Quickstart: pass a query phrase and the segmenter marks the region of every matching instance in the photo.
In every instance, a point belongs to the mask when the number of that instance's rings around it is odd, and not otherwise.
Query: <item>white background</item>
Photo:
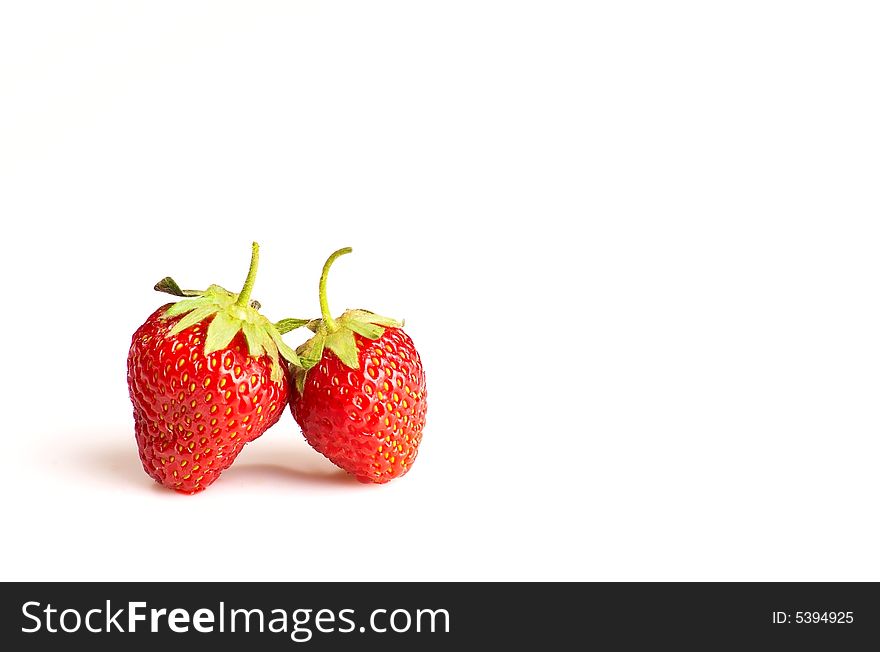
[[[0,269],[3,278],[2,435],[0,579],[351,579],[880,580],[878,497],[880,358],[880,185],[880,10],[871,2],[466,2],[7,2],[0,11]],[[252,239],[263,244],[256,293],[268,317],[316,316],[319,267],[331,250],[352,245],[329,279],[332,310],[362,307],[404,318],[427,367],[430,414],[419,458],[409,475],[380,488],[351,482],[305,444],[289,413],[203,494],[188,498],[161,488],[144,474],[137,458],[124,369],[131,334],[163,300],[151,285],[169,273],[186,287],[241,286]]]

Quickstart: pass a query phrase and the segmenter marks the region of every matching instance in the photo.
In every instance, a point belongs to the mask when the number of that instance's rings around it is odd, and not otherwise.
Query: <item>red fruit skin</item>
[[[373,340],[354,334],[358,349],[359,369],[349,368],[326,348],[320,362],[308,372],[302,394],[291,382],[291,411],[309,444],[335,464],[365,483],[385,483],[408,472],[415,460],[425,424],[427,407],[425,376],[420,357],[410,337],[402,329],[388,327],[380,338]]]
[[[256,359],[248,355],[248,348],[242,332],[237,334],[226,349],[204,356],[204,340],[212,316],[171,337],[165,335],[180,318],[164,320],[159,317],[167,308],[167,304],[152,314],[133,336],[127,364],[129,394],[134,408],[135,434],[141,461],[147,474],[164,486],[186,494],[198,493],[213,483],[234,460],[245,444],[260,436],[280,418],[288,397],[288,382],[286,377],[278,384],[270,380],[271,361],[265,356]]]

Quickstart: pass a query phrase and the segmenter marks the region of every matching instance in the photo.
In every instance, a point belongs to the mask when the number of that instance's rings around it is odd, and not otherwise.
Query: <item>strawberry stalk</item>
[[[250,297],[255,283],[259,260],[259,244],[253,241],[252,246],[251,259],[248,274],[243,287],[236,301],[236,305],[242,308],[247,307],[250,301]]]
[[[238,333],[242,333],[247,343],[249,355],[256,359],[266,354],[271,360],[271,380],[278,383],[284,374],[280,361],[281,357],[294,366],[302,365],[295,351],[282,341],[281,335],[306,324],[307,320],[285,319],[273,324],[259,312],[260,304],[250,299],[256,278],[259,260],[259,246],[255,241],[252,245],[250,265],[242,290],[236,295],[217,285],[212,285],[205,291],[182,290],[174,280],[168,277],[156,284],[154,289],[184,298],[171,306],[161,315],[163,319],[180,318],[167,333],[165,337],[173,337],[187,328],[210,318],[204,345],[204,355],[227,348]]]
[[[338,331],[339,327],[331,315],[328,304],[326,288],[327,279],[330,268],[335,260],[344,255],[352,252],[352,247],[346,247],[338,250],[331,254],[323,266],[319,284],[319,300],[322,319],[329,333],[333,333]]]
[[[360,369],[355,333],[372,340],[380,338],[385,333],[385,327],[402,327],[402,322],[364,310],[347,310],[335,320],[330,313],[327,295],[327,280],[331,266],[341,256],[352,252],[351,247],[344,247],[332,253],[324,264],[319,282],[319,302],[322,318],[310,321],[305,325],[316,334],[296,350],[302,364],[293,370],[297,389],[303,391],[307,372],[321,360],[325,348],[330,349],[348,368]]]

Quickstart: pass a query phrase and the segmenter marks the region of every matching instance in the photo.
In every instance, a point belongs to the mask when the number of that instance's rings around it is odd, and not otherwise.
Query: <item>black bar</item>
[[[115,650],[134,641],[166,650],[189,650],[230,641],[268,650],[302,647],[315,650],[381,646],[382,650],[443,649],[485,642],[523,649],[565,649],[564,644],[575,640],[578,648],[601,642],[624,649],[653,640],[657,649],[710,649],[735,644],[758,650],[770,645],[850,649],[852,645],[880,642],[880,593],[875,583],[508,583],[7,583],[0,585],[0,639],[3,649],[63,649],[82,642],[91,650]],[[173,632],[167,616],[174,609],[185,610],[176,614],[174,625],[187,633]],[[72,634],[60,631],[63,610],[77,610],[64,615],[63,627],[80,630]],[[135,632],[128,632],[130,612],[145,619],[133,621]],[[154,608],[156,612],[156,633],[150,631]],[[233,615],[235,609],[262,611]],[[270,633],[271,623],[285,632]],[[87,626],[111,632],[87,632]],[[130,603],[146,603],[132,609]],[[246,618],[251,631],[244,631]],[[296,643],[290,638],[296,628]]]

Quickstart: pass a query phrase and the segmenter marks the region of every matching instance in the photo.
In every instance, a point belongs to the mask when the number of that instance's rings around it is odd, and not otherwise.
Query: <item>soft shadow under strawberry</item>
[[[57,460],[51,455],[44,455],[43,460],[58,461],[52,465],[59,473],[71,473],[73,481],[88,481],[116,489],[156,492],[171,498],[180,494],[164,491],[161,485],[144,474],[136,452],[136,444],[130,433],[117,432],[97,437],[71,434],[59,439],[79,443],[68,451],[60,449],[56,444],[51,449]],[[218,486],[235,487],[236,481],[247,481],[248,485],[258,484],[266,490],[282,489],[292,484],[357,488],[363,486],[351,476],[331,465],[305,447],[289,445],[271,445],[250,452],[245,446],[245,455],[218,480]]]

